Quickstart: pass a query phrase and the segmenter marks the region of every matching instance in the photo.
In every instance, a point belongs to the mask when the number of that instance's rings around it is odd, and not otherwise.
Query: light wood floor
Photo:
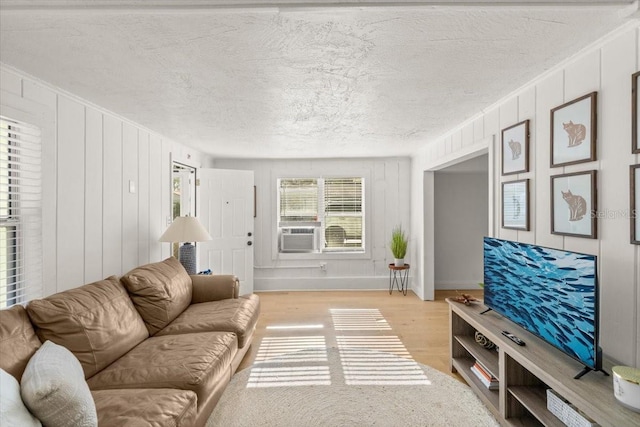
[[[336,347],[336,336],[353,335],[384,336],[398,336],[415,361],[449,374],[449,322],[448,305],[444,298],[457,295],[455,291],[436,291],[436,301],[422,301],[411,291],[405,296],[395,291],[391,295],[386,291],[320,291],[318,292],[268,292],[258,293],[261,300],[261,312],[252,346],[240,366],[240,370],[252,365],[264,338],[279,337],[324,336],[327,347]],[[391,330],[335,331],[330,309],[378,309],[391,328]],[[294,325],[321,325],[324,327],[315,329],[296,329]],[[464,291],[478,297],[482,297],[482,291]],[[270,326],[288,326],[292,329],[266,329]]]

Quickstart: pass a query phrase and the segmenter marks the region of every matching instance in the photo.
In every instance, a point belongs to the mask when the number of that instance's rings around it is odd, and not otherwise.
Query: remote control
[[[525,344],[525,342],[519,338],[512,334],[507,331],[502,331],[502,334],[520,346],[524,346]]]

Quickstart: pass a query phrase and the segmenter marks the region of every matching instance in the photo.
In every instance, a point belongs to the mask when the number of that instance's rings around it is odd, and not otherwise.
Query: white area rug
[[[291,353],[258,364],[235,375],[207,423],[207,427],[304,426],[442,426],[479,427],[500,425],[468,386],[432,368],[392,354],[360,349],[333,349],[320,348]]]

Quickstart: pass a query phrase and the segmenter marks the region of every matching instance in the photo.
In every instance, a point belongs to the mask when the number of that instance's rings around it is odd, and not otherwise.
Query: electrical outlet
[[[327,264],[325,263],[320,263],[320,267],[321,271],[326,271],[327,269]]]

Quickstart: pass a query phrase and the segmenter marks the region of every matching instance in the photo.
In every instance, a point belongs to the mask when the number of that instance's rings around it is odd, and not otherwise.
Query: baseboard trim
[[[303,291],[344,290],[389,290],[389,277],[351,277],[329,278],[303,277],[296,277],[294,278],[254,278],[254,291]]]
[[[482,288],[478,285],[479,281],[458,280],[456,281],[440,281],[436,282],[434,286],[435,290],[479,290]]]

